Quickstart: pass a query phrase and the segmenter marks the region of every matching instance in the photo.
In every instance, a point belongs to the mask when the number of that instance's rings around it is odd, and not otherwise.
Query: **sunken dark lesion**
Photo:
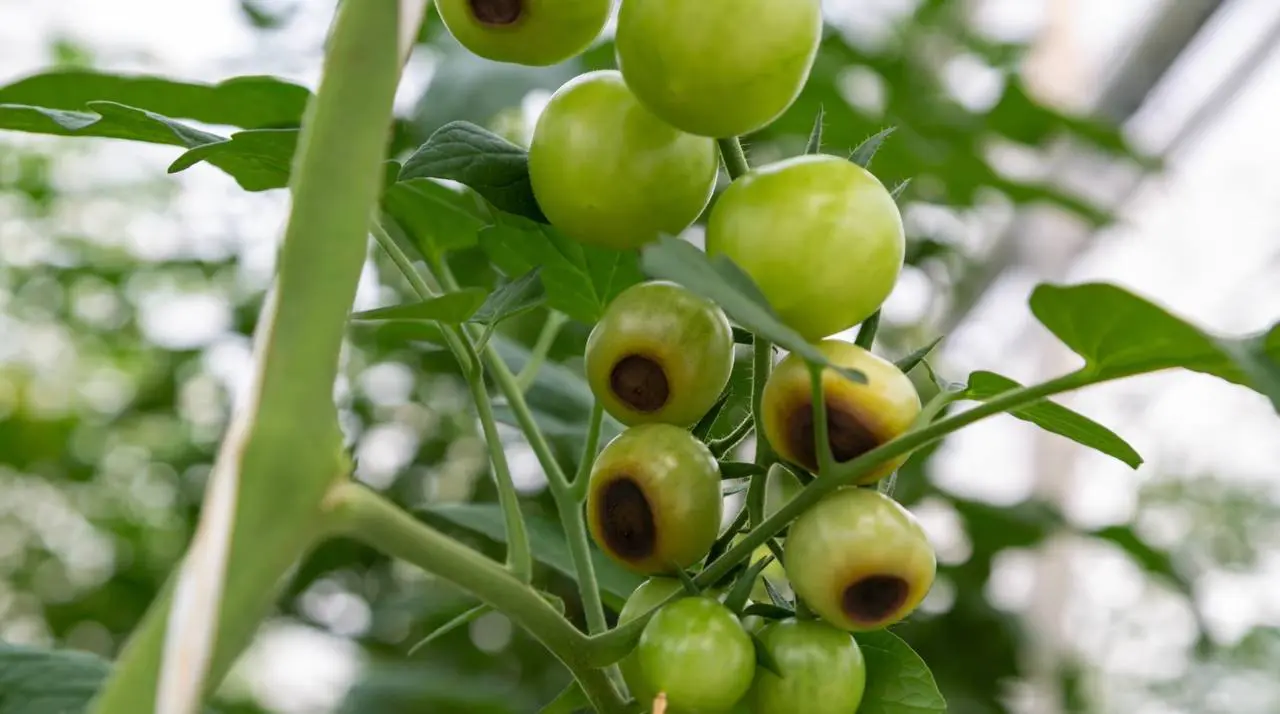
[[[857,413],[827,400],[825,405],[828,427],[828,440],[834,461],[840,463],[852,460],[880,446],[884,442],[879,436]],[[816,445],[813,406],[808,400],[794,407],[787,415],[785,422],[788,445],[802,466],[816,472],[819,468]]]
[[[910,586],[904,578],[894,575],[885,575],[881,574],[864,577],[852,583],[843,591],[841,599],[841,610],[851,619],[857,622],[871,624],[887,620],[900,611],[906,602],[910,591]]]
[[[605,485],[599,495],[597,516],[604,543],[610,550],[623,560],[634,562],[643,560],[653,555],[657,545],[657,528],[652,507],[643,488],[630,477],[622,476]]]
[[[638,354],[631,354],[623,357],[616,362],[610,373],[610,388],[617,399],[630,408],[641,413],[653,413],[663,408],[670,398],[670,383],[666,371],[660,362],[649,356]]]
[[[501,26],[513,24],[520,20],[524,13],[527,0],[469,0],[472,13],[476,20],[483,24],[493,26]]]

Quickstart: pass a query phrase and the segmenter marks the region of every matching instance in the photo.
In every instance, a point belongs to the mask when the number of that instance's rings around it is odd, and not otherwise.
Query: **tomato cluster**
[[[585,508],[591,538],[609,557],[648,578],[619,614],[619,625],[648,615],[638,646],[618,664],[632,695],[644,704],[665,696],[668,714],[816,712],[850,714],[860,706],[867,673],[853,633],[895,624],[916,609],[932,585],[937,561],[922,528],[908,510],[870,486],[900,467],[905,457],[885,461],[855,483],[837,488],[800,515],[774,550],[761,545],[749,562],[780,552],[783,562],[745,570],[748,588],[732,588],[764,602],[793,593],[805,606],[746,622],[742,597],[692,589],[683,573],[702,568],[721,537],[724,516],[720,466],[708,445],[691,431],[725,394],[735,358],[732,326],[722,308],[681,285],[656,279],[630,287],[613,299],[587,339],[585,369],[590,388],[603,409],[627,428],[601,450],[590,471]],[[529,152],[530,181],[538,203],[551,225],[581,243],[629,251],[690,227],[708,208],[720,169],[717,141],[763,128],[792,106],[808,79],[822,34],[821,0],[622,0],[615,43],[619,68],[576,76],[555,92],[536,124]],[[795,352],[779,362],[763,386],[757,418],[773,454],[799,472],[822,478],[825,464],[848,462],[905,433],[922,411],[916,389],[900,368],[860,346],[830,337],[862,323],[879,309],[898,280],[906,252],[902,220],[894,198],[874,175],[847,159],[814,153],[758,167],[732,180],[706,216],[706,253],[731,259],[753,280],[780,320],[816,347],[831,366],[860,372],[865,381],[826,367],[815,395],[809,364]],[[441,15],[460,42],[484,57],[533,65],[560,61],[581,52],[606,23],[610,0],[437,0]],[[825,412],[827,444],[817,444],[814,398]]]

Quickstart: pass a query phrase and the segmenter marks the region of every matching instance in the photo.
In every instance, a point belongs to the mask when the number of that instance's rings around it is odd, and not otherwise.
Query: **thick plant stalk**
[[[187,714],[197,710],[202,696],[218,684],[272,606],[286,572],[320,533],[321,501],[330,487],[348,473],[332,393],[345,326],[366,252],[367,222],[379,195],[393,100],[405,47],[399,41],[402,22],[416,24],[425,9],[425,0],[344,2],[338,11],[325,60],[322,82],[305,118],[292,177],[292,208],[281,251],[277,283],[265,306],[256,336],[254,384],[249,399],[236,411],[212,472],[206,508],[182,568],[153,605],[128,644],[91,710],[99,714]]]

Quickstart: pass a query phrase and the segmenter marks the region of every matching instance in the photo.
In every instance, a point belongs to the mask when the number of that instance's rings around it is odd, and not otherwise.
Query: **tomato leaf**
[[[716,421],[733,393],[732,384],[726,386],[717,400],[702,418],[696,423],[691,432],[695,438],[705,443],[708,441],[708,436]]]
[[[447,294],[419,302],[374,309],[353,314],[351,319],[361,321],[386,321],[391,320],[436,321],[454,325],[461,324],[472,318],[486,301],[488,296],[484,290],[477,288],[469,288]]]
[[[590,703],[585,694],[576,680],[572,680],[555,698],[539,710],[539,714],[574,714],[590,707]]]
[[[752,603],[743,610],[743,616],[758,616],[766,619],[779,620],[787,619],[795,616],[795,612],[791,609],[778,604]],[[764,581],[768,589],[773,587],[766,578]]]
[[[798,333],[783,323],[750,277],[738,266],[722,255],[710,260],[705,253],[689,243],[678,238],[664,236],[642,251],[642,266],[651,277],[673,281],[719,305],[726,314],[743,326],[785,348],[802,356],[806,361],[836,369],[851,379],[865,383],[865,376],[856,371],[836,367],[819,351]]]
[[[414,179],[387,184],[382,199],[382,208],[409,237],[422,254],[439,258],[447,251],[476,246],[479,232],[493,221],[492,211],[479,196],[470,189],[448,186],[431,179]]]
[[[305,87],[268,76],[239,76],[216,84],[173,80],[159,76],[106,74],[87,69],[57,69],[21,79],[0,89],[0,104],[23,104],[58,110],[79,110],[94,101],[111,101],[170,117],[190,119],[208,124],[226,125],[247,128],[276,128],[298,126],[311,94]]]
[[[723,601],[725,606],[735,613],[741,615],[744,608],[748,602],[756,581],[767,567],[775,561],[774,556],[768,555],[756,561],[740,575]]]
[[[534,309],[545,303],[546,297],[544,289],[539,279],[540,268],[536,268],[516,279],[507,281],[498,286],[469,320],[487,326],[477,344],[477,350],[482,349],[502,321]]]
[[[299,133],[297,129],[261,129],[237,132],[227,139],[200,145],[183,153],[168,168],[169,173],[177,173],[204,161],[221,169],[233,177],[242,188],[248,191],[262,191],[287,187]]]
[[[480,244],[496,265],[507,275],[521,275],[541,266],[541,280],[546,290],[548,304],[582,323],[594,324],[614,297],[624,289],[643,280],[636,251],[619,251],[577,243],[550,226],[509,215],[502,215],[499,223],[481,230],[479,238]]]
[[[1113,457],[1134,468],[1144,463],[1142,457],[1122,438],[1106,427],[1074,411],[1051,401],[1047,400],[1009,412],[1012,416],[1034,424],[1052,433],[1060,435]],[[985,401],[1011,390],[1022,388],[1020,384],[1011,379],[992,372],[980,371],[970,375],[968,386],[964,393],[964,398]]]
[[[426,519],[451,524],[499,543],[505,543],[505,527],[500,507],[494,503],[469,503],[433,506],[420,512]],[[573,579],[575,572],[567,543],[559,523],[544,516],[526,513],[526,522],[535,560]],[[591,554],[603,600],[615,611],[620,610],[626,599],[644,579],[622,568],[592,545]]]
[[[32,647],[0,644],[0,714],[57,714],[85,711],[109,671],[109,664],[97,656],[82,652],[37,649]]]
[[[820,104],[812,129],[807,142],[805,153],[807,155],[817,154],[821,152],[825,115],[825,110]]]
[[[66,110],[16,104],[0,104],[0,129],[66,136],[86,136],[124,139],[192,148],[197,146],[225,140],[222,136],[200,130],[159,114],[108,101],[95,101],[85,103],[86,110]]]
[[[884,141],[895,131],[897,127],[888,127],[869,137],[856,147],[849,159],[852,162],[865,169],[869,169],[872,160]]]
[[[947,712],[946,704],[927,665],[905,642],[885,629],[854,634],[866,661],[866,686],[858,714],[941,714]]]
[[[436,178],[453,180],[469,186],[500,210],[542,222],[546,221],[535,199],[529,176],[527,152],[519,146],[492,132],[469,122],[456,121],[446,124],[436,131],[406,161],[399,177],[401,181],[416,178]]]
[[[1030,299],[1031,309],[1039,321],[1086,362],[1085,370],[1097,382],[1178,367],[1211,375],[1258,391],[1269,398],[1280,412],[1280,324],[1263,334],[1239,338],[1226,338],[1211,335],[1151,302],[1112,284],[1089,283],[1070,286],[1042,285],[1036,288]]]

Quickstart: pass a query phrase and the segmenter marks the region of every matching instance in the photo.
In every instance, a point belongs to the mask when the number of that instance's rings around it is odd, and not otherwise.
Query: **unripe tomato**
[[[618,65],[641,102],[668,123],[690,133],[720,138],[749,133],[768,125],[792,105],[801,92],[815,60],[822,32],[821,0],[623,0],[615,33]]]
[[[633,571],[646,574],[668,574],[694,564],[708,553],[718,534],[723,508],[718,464],[707,447],[682,428],[664,424],[649,424],[629,428],[610,442],[597,457],[590,476],[586,508],[590,534],[605,553]]]
[[[735,181],[718,199],[709,216],[706,239],[707,254],[728,256],[752,278],[784,322],[812,342],[854,326],[873,314],[891,293],[901,271],[905,254],[905,235],[900,213],[891,195],[871,173],[849,161],[828,155],[809,155],[790,158],[756,169]]]
[[[727,384],[732,372],[734,348],[731,325],[720,307],[672,282],[653,281],[628,287],[613,300],[589,336],[586,349],[586,371],[590,387],[607,412],[626,425],[659,422],[692,427],[713,406]]]
[[[780,677],[763,668],[757,668],[751,697],[754,714],[852,714],[857,711],[864,693],[866,676],[865,663],[861,650],[850,633],[817,621],[801,621],[791,619],[770,623],[757,634],[784,677]]]
[[[794,590],[810,608],[831,625],[850,631],[877,630],[902,620],[919,605],[931,588],[936,572],[936,555],[916,517],[895,501],[871,488],[843,487],[825,497],[798,518],[791,526],[784,547],[785,570]]]
[[[619,627],[654,609],[669,597],[683,591],[683,584],[677,578],[656,577],[648,579],[634,590],[619,613],[617,623]],[[634,650],[617,663],[624,679],[634,696],[637,690],[646,688],[641,679],[638,653]]]
[[[835,365],[858,370],[866,376],[867,384],[856,382],[831,369],[825,369],[822,376],[823,399],[827,413],[829,445],[836,463],[849,461],[901,435],[910,427],[921,411],[919,395],[910,379],[892,363],[852,343],[836,340],[824,340],[815,346]],[[812,404],[812,389],[808,365],[794,352],[779,363],[768,379],[762,397],[763,420],[766,437],[780,457],[816,472],[818,466]],[[906,460],[906,455],[887,461],[858,479],[858,483],[871,483],[892,472]]]
[[[529,151],[529,173],[534,194],[546,218],[563,233],[579,242],[626,250],[657,239],[662,234],[677,234],[693,223],[707,206],[715,185],[719,160],[714,140],[681,132],[663,122],[638,103],[617,70],[601,70],[572,78],[555,93],[537,121]]]
[[[687,597],[666,605],[651,618],[642,635],[636,650],[639,662],[640,687],[631,693],[643,704],[648,704],[659,692],[667,694],[668,714],[722,714],[729,711],[747,694],[753,679],[755,667],[754,645],[737,617],[721,603],[708,597]]]
[[[435,0],[442,20],[449,31],[463,46],[478,56],[497,61],[535,66],[544,66],[562,62],[583,52],[600,33],[608,20],[611,8],[611,0]]]

